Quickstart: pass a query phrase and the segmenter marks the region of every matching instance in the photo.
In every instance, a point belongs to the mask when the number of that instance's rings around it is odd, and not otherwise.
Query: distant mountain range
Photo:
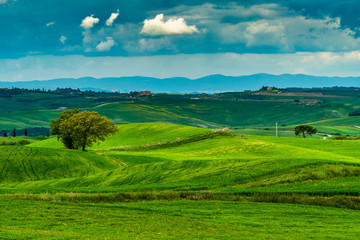
[[[52,89],[69,87],[83,90],[106,91],[115,91],[124,92],[148,90],[157,93],[186,93],[201,92],[208,93],[233,91],[256,90],[264,86],[274,86],[279,88],[294,87],[310,88],[317,87],[331,87],[335,86],[354,87],[360,87],[360,77],[323,77],[304,75],[294,75],[288,74],[280,75],[258,74],[234,77],[232,76],[212,75],[196,79],[180,78],[182,77],[160,79],[148,77],[129,77],[103,78],[99,79],[87,77],[76,79],[57,79],[42,81],[10,82],[0,82],[0,88],[10,88],[15,87],[22,88],[35,89],[39,88]]]

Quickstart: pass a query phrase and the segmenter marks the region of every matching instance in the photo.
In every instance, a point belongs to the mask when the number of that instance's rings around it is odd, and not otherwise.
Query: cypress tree
[[[28,134],[27,129],[26,127],[24,130],[24,135],[27,137]]]
[[[16,137],[16,129],[14,127],[13,132],[13,137]]]

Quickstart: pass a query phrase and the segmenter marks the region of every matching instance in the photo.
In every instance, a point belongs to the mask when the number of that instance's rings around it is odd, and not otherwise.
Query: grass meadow
[[[180,125],[160,123],[119,124],[119,132],[105,142],[90,148],[88,152],[67,150],[54,138],[34,142],[26,146],[0,146],[1,157],[0,166],[1,175],[0,184],[0,238],[5,239],[178,239],[227,239],[326,239],[330,236],[335,239],[355,239],[359,233],[360,190],[358,184],[360,177],[359,141],[338,141],[327,139],[304,139],[300,138],[229,134],[229,130],[217,131]]]
[[[100,203],[95,204],[34,201],[15,200],[1,197],[0,202],[1,209],[0,216],[0,238],[5,239],[180,239],[317,239],[344,239],[355,239],[359,236],[360,212],[353,210],[314,206],[287,204],[223,201],[191,201],[187,200],[171,201],[146,201],[108,204]]]

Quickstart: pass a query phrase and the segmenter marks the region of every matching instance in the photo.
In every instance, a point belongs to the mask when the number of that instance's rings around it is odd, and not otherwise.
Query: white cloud
[[[55,22],[50,22],[45,25],[48,27],[49,27],[55,24]]]
[[[65,44],[65,42],[67,39],[68,38],[62,35],[59,40],[62,44]]]
[[[117,10],[117,13],[112,13],[108,20],[106,21],[105,25],[108,26],[112,26],[113,22],[116,20],[119,15],[119,10]]]
[[[144,23],[143,27],[141,31],[142,34],[153,36],[166,35],[175,35],[188,34],[199,33],[199,31],[195,25],[190,26],[186,24],[184,18],[179,18],[173,17],[169,19],[166,21],[164,21],[164,14],[159,14],[153,19],[147,19],[142,23]]]
[[[93,24],[97,24],[99,22],[99,18],[94,18],[93,16],[95,15],[90,15],[92,16],[87,16],[86,18],[82,20],[82,22],[80,26],[84,28],[85,29],[90,29],[95,25]]]
[[[107,36],[106,41],[102,41],[96,46],[96,50],[99,51],[108,51],[115,45],[116,45],[115,41],[110,37],[108,37]]]
[[[262,20],[262,21],[253,22],[249,23],[249,24],[245,30],[244,34],[246,41],[246,46],[250,47],[257,46],[275,46],[284,49],[288,50],[286,35],[284,26],[280,23],[275,25],[271,25],[266,21]]]

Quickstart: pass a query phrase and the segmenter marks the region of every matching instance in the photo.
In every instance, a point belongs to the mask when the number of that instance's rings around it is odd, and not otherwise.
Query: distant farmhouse
[[[151,95],[151,91],[146,90],[141,92],[140,91],[140,95],[145,96],[150,96]]]

